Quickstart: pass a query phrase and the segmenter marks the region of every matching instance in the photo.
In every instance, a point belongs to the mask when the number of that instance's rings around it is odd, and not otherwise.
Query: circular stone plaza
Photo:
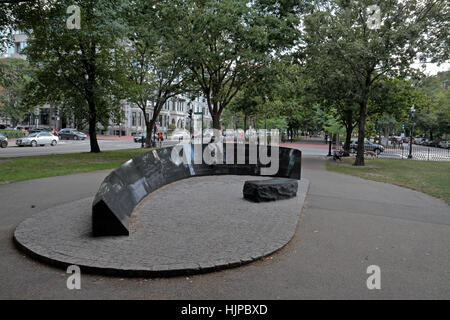
[[[124,276],[158,276],[181,275],[212,271],[245,264],[269,255],[284,247],[294,235],[299,219],[308,186],[307,180],[301,181],[298,194],[295,198],[276,202],[254,203],[242,198],[242,187],[244,182],[256,178],[244,176],[217,176],[192,178],[176,182],[149,195],[136,207],[132,215],[131,230],[130,236],[102,237],[92,237],[91,205],[93,197],[50,208],[21,223],[14,233],[14,240],[25,252],[45,262],[64,267],[76,265],[87,271]]]

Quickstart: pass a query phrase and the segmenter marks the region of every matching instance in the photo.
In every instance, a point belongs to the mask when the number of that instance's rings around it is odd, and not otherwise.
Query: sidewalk
[[[313,141],[310,143],[308,143],[304,141],[299,141],[301,142],[287,143],[280,143],[280,146],[285,147],[292,148],[296,148],[300,149],[305,148],[317,149],[324,150],[328,150],[328,145],[324,144],[320,144],[320,142],[314,141]]]
[[[101,135],[97,135],[97,139],[100,140],[116,140],[127,141],[132,140],[135,138],[132,136],[117,136]],[[89,139],[89,135],[86,139],[88,140]]]

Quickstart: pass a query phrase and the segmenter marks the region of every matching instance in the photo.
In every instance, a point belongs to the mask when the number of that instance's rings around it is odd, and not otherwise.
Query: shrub
[[[24,133],[20,130],[16,130],[6,129],[4,130],[0,130],[0,133],[7,137],[8,138],[20,138],[24,137]]]

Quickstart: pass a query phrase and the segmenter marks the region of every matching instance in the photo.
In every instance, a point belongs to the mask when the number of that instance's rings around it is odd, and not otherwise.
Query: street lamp
[[[410,135],[409,152],[408,159],[413,159],[412,152],[413,135],[414,127],[415,123],[413,122],[414,118],[414,114],[416,110],[415,109],[414,104],[411,108],[411,124]]]
[[[329,132],[328,137],[329,149],[328,156],[332,156],[332,134],[330,133]]]
[[[189,127],[190,131],[190,137],[192,140],[193,130],[192,122],[193,120],[193,110],[192,108],[188,110]],[[190,108],[190,103],[189,106]]]
[[[201,139],[201,143],[203,147],[204,141],[203,137],[204,125],[204,117],[205,109],[206,108],[202,107],[201,120],[201,135],[202,133]]]

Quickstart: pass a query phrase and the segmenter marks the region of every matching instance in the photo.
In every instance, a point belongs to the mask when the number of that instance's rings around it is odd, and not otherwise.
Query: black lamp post
[[[190,135],[190,136],[192,140],[193,129],[192,122],[193,118],[192,114],[193,116],[193,109],[189,109],[188,114],[189,123]],[[190,102],[189,105],[190,107]],[[191,142],[192,144],[192,141]]]
[[[410,134],[409,151],[408,159],[412,159],[413,158],[412,153],[412,147],[413,137],[414,125],[415,123],[413,122],[414,118],[415,108],[413,105],[411,108],[411,123]]]
[[[332,148],[332,142],[333,138],[332,134],[328,134],[329,144],[329,151],[328,156],[332,156],[332,152],[331,154]]]
[[[202,107],[201,120],[201,134],[202,134],[201,139],[201,143],[203,146],[204,142],[203,136],[204,128],[204,115],[205,109],[206,108]]]

